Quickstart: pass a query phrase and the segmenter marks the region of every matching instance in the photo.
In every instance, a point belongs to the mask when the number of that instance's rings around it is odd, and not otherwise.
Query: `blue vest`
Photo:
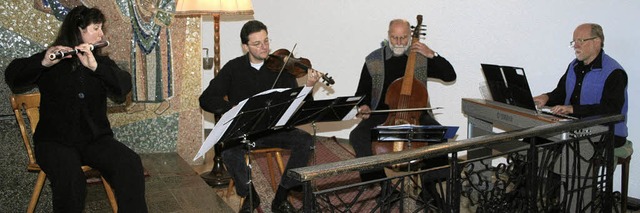
[[[595,68],[586,74],[583,80],[580,97],[580,105],[584,105],[599,104],[603,95],[602,93],[605,86],[605,83],[608,77],[614,70],[619,69],[624,70],[620,64],[612,58],[606,54],[605,54],[603,49],[602,56],[602,68]],[[566,80],[566,90],[565,105],[570,105],[570,101],[576,82],[576,77],[574,69],[578,61],[576,60],[572,61],[569,68],[568,68]],[[620,114],[624,115],[625,120],[615,124],[615,136],[628,137],[628,131],[626,123],[628,107],[628,101],[627,90],[625,87],[625,101]]]

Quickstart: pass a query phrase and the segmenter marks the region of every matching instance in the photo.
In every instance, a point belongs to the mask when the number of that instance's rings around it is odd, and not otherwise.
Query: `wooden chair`
[[[282,157],[282,153],[286,149],[276,148],[260,148],[251,150],[250,155],[254,156],[258,154],[265,154],[267,158],[267,164],[270,176],[270,181],[272,189],[275,193],[278,185],[276,181],[274,169],[274,157],[281,175],[282,173],[283,175],[285,167],[283,163]],[[227,189],[227,199],[233,193],[234,187],[234,182],[232,178]],[[240,204],[241,206],[243,201],[241,198]],[[247,158],[251,156],[245,156]]]
[[[620,164],[622,168],[621,181],[621,212],[627,212],[628,192],[629,172],[630,166],[631,156],[630,156],[626,158],[618,158],[618,163],[616,164]]]
[[[616,158],[616,165],[621,165],[622,170],[621,171],[621,212],[627,212],[628,192],[628,187],[630,167],[631,157],[633,153],[633,144],[631,141],[627,141],[627,143],[621,147],[614,149],[614,158]]]
[[[45,183],[46,175],[41,169],[37,163],[31,141],[30,133],[34,133],[39,119],[40,93],[32,93],[30,94],[18,94],[20,95],[12,94],[10,97],[11,104],[16,118],[27,153],[28,159],[27,171],[32,172],[37,172],[38,176],[27,211],[29,213],[34,212],[36,206],[42,189]],[[100,177],[103,184],[112,209],[114,213],[117,212],[117,204],[113,190],[107,181],[101,176]],[[86,172],[93,170],[88,166],[82,166],[82,170]],[[27,130],[26,122],[29,122],[30,131]],[[23,111],[27,115],[26,120],[23,116]]]

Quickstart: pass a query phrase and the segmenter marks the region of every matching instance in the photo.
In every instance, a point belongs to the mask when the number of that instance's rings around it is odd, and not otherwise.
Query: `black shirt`
[[[271,89],[274,82],[278,76],[278,72],[270,70],[264,65],[258,70],[251,66],[248,54],[245,54],[230,61],[226,64],[215,78],[211,80],[209,85],[199,98],[200,106],[203,110],[216,114],[222,114],[230,109],[244,99],[251,97],[258,93]],[[276,85],[274,88],[291,88],[298,87],[296,78],[288,72],[283,72],[280,76]]]

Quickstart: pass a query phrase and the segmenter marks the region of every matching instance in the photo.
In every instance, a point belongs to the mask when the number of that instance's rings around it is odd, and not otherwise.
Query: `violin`
[[[270,70],[278,72],[285,71],[289,73],[298,78],[305,76],[310,68],[312,68],[310,60],[305,58],[295,58],[289,50],[285,49],[278,49],[268,56],[265,61],[265,66]],[[325,73],[319,72],[320,73],[324,83],[328,86],[335,84],[335,81]]]

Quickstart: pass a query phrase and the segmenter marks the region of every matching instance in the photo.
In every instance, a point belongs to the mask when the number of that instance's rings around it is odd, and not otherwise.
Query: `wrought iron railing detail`
[[[405,151],[295,169],[287,174],[304,183],[303,212],[495,212],[618,212],[612,188],[613,162],[612,124],[623,119],[622,115],[616,115],[570,122],[552,124],[425,147]],[[428,159],[448,153],[452,159],[448,166],[410,172],[404,172],[389,178],[360,183],[327,187],[320,189],[312,184],[317,179],[419,159]],[[481,158],[461,160],[457,157],[457,152],[511,142],[519,142],[527,145],[516,149]],[[589,127],[599,127],[605,131],[576,132]],[[549,141],[539,135],[564,135]],[[604,124],[609,128],[601,128]]]

